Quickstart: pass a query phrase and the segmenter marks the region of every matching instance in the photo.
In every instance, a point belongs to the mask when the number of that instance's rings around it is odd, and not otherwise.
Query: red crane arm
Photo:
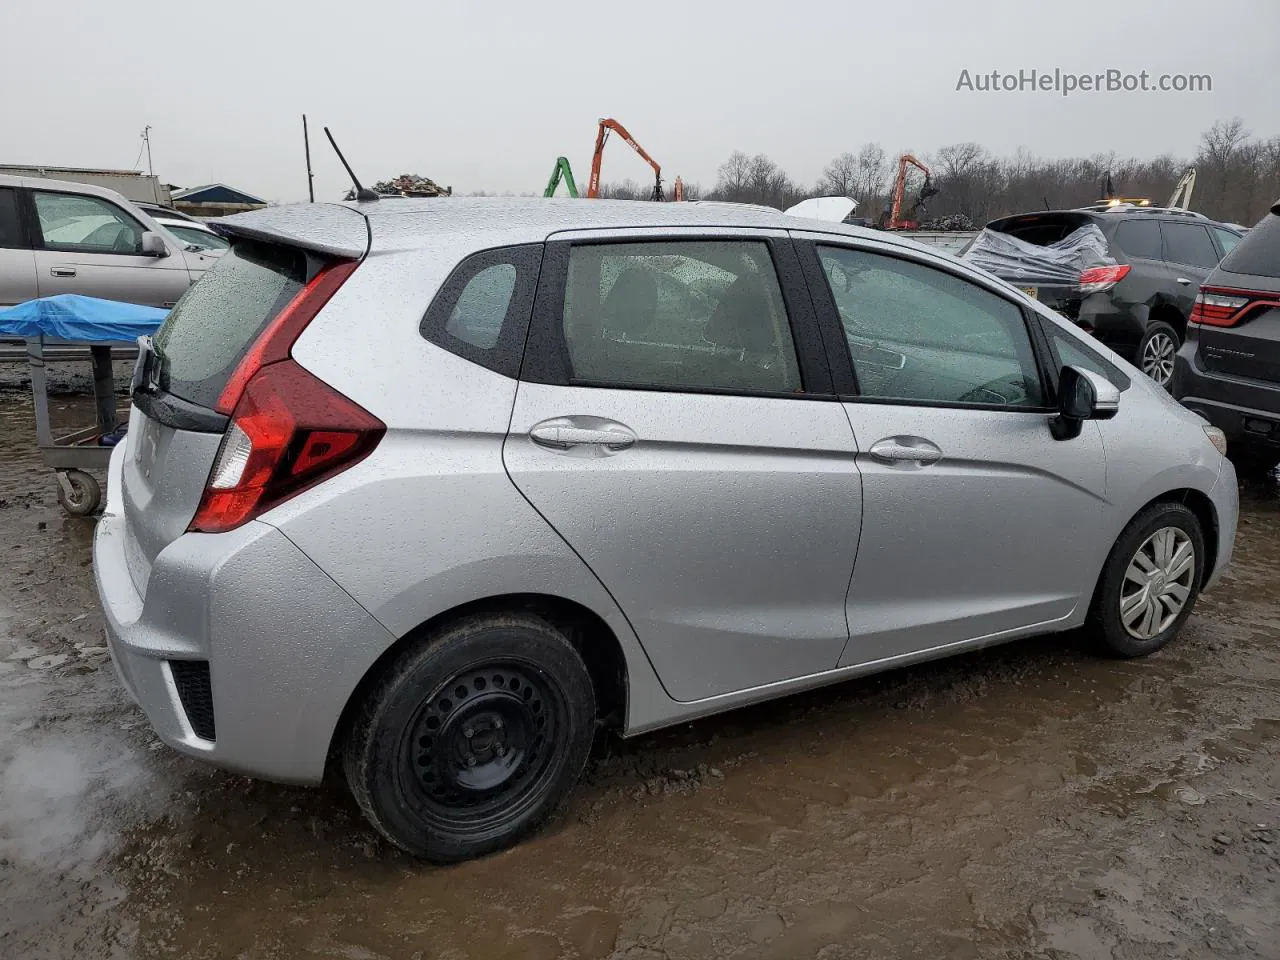
[[[655,191],[661,191],[661,167],[637,142],[621,124],[612,118],[601,118],[599,122],[598,131],[593,156],[587,194],[587,198],[598,198],[599,194],[601,166],[604,145],[611,130],[617,133],[652,167],[655,173]]]
[[[899,158],[898,170],[895,185],[890,220],[891,227],[897,229],[900,223],[901,209],[905,193],[907,167],[909,163],[922,171],[927,179],[930,174],[928,168],[913,155],[905,154]]]

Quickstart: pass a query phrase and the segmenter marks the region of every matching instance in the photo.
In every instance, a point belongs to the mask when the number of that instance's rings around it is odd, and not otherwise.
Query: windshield
[[[171,233],[185,242],[199,247],[206,250],[226,250],[230,245],[229,241],[214,233],[193,226],[164,223],[163,226]]]

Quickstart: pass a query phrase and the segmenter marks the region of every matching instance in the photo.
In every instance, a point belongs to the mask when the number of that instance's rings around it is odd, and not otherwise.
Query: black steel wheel
[[[367,697],[349,735],[344,759],[349,786],[369,820],[393,843],[411,853],[440,863],[462,860],[505,847],[537,827],[571,791],[586,760],[594,728],[595,703],[589,675],[576,650],[558,631],[536,616],[506,615],[467,618],[401,655]]]

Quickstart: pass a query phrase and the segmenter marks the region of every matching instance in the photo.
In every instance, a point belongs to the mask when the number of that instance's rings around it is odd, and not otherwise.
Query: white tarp
[[[857,202],[847,197],[836,197],[832,196],[807,199],[787,209],[784,213],[794,216],[831,222],[842,222],[856,210]]]

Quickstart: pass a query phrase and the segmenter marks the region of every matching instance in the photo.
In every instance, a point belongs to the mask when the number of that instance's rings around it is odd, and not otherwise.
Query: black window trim
[[[659,230],[622,236],[582,237],[547,241],[529,335],[529,342],[520,371],[520,380],[556,386],[656,392],[678,394],[741,396],[785,399],[834,401],[838,399],[832,384],[825,346],[814,315],[812,301],[794,245],[788,237],[745,229],[728,232],[700,233],[670,233]],[[787,315],[802,385],[800,392],[778,392],[716,387],[587,380],[570,376],[572,369],[563,331],[563,318],[570,252],[574,246],[602,246],[620,244],[701,242],[743,242],[764,244],[772,261]]]
[[[542,242],[494,247],[470,253],[456,265],[435,294],[420,323],[419,332],[426,340],[447,351],[511,379],[517,378],[520,373],[537,292],[546,257]],[[461,295],[471,280],[486,268],[507,264],[515,267],[516,279],[498,340],[493,348],[482,348],[455,336],[446,329],[449,318]]]
[[[51,252],[96,255],[125,256],[144,256],[137,253],[125,253],[82,244],[54,245],[50,246],[46,242],[40,225],[38,208],[36,204],[36,194],[43,194],[87,198],[107,204],[134,223],[142,233],[148,232],[147,226],[131,213],[109,198],[94,194],[63,190],[49,189],[42,187],[28,187],[27,191],[29,196],[30,238],[33,250]]]
[[[828,246],[882,256],[937,270],[992,294],[1015,307],[1022,316],[1040,381],[1042,394],[1049,401],[1054,401],[1056,394],[1056,373],[1051,381],[1046,370],[1051,364],[1047,344],[1042,340],[1043,332],[1039,331],[1034,312],[1004,291],[936,263],[916,258],[900,251],[848,241],[847,237],[834,234],[821,240],[795,238],[825,341],[831,347],[830,366],[840,400],[851,403],[1044,414],[1057,412],[1056,402],[1048,402],[1044,405],[1013,405],[863,396],[859,390],[851,353],[837,306],[822,268],[818,246]]]

